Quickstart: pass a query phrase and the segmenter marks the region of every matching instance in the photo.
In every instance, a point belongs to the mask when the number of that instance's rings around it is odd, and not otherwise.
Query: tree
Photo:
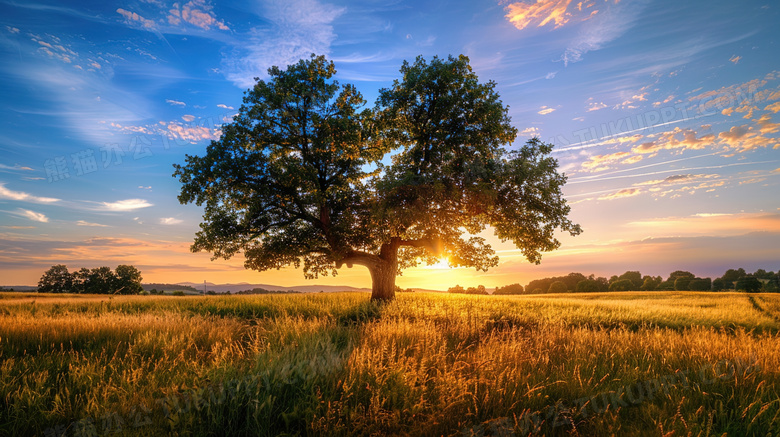
[[[688,283],[688,289],[691,291],[710,291],[712,288],[712,282],[711,278],[695,278]]]
[[[141,284],[142,279],[141,272],[133,266],[129,265],[118,265],[115,270],[115,275],[116,275],[114,287],[115,287],[114,293],[125,294],[137,294],[144,290]]]
[[[634,290],[634,282],[629,279],[618,279],[610,284],[609,291],[629,291]]]
[[[758,292],[762,287],[762,283],[758,279],[751,275],[747,275],[740,278],[736,281],[735,288],[738,291],[744,291],[750,293]]]
[[[77,271],[74,271],[72,275],[72,288],[74,293],[87,293],[87,288],[89,281],[91,273],[89,269],[83,267]]]
[[[584,279],[577,283],[575,290],[577,292],[597,292],[601,291],[600,283],[594,279]]]
[[[722,278],[718,278],[712,281],[712,291],[722,291],[724,290],[726,285],[724,280]]]
[[[569,291],[567,285],[562,281],[556,281],[549,285],[548,293],[565,293]]]
[[[246,268],[261,270],[302,265],[307,279],[335,273],[343,266],[367,266],[372,278],[372,299],[393,299],[395,279],[401,269],[446,256],[452,266],[471,266],[483,271],[498,263],[494,250],[478,234],[490,226],[500,240],[511,240],[531,262],[539,263],[542,251],[553,250],[561,245],[554,235],[557,228],[577,236],[582,230],[566,217],[570,210],[560,191],[567,178],[557,172],[557,161],[549,156],[552,146],[533,139],[517,150],[504,150],[517,136],[493,83],[480,83],[464,56],[402,64],[403,78],[380,92],[376,110],[361,109],[366,102],[353,86],[334,82],[335,66],[323,57],[312,57],[282,70],[272,66],[268,81],[260,80],[246,93],[243,104],[233,122],[224,126],[221,139],[210,144],[204,157],[186,156],[186,166],[175,165],[175,174],[183,185],[178,201],[205,205],[204,220],[192,246],[192,251],[209,251],[216,257],[228,258],[243,251]],[[381,162],[387,153],[393,153],[390,164]]]
[[[104,266],[91,269],[84,284],[84,293],[93,294],[105,294],[112,293],[115,289],[115,285],[116,277],[109,267]]]
[[[674,281],[674,291],[686,291],[690,290],[689,285],[695,279],[685,276],[678,276]]]
[[[643,283],[639,289],[643,291],[653,291],[657,289],[661,284],[664,280],[659,276],[655,277],[649,276],[645,276],[643,279]]]
[[[736,269],[728,269],[721,278],[724,282],[725,288],[729,289],[733,288],[735,283],[742,277],[746,276],[746,272],[743,267]]]
[[[72,286],[71,276],[66,266],[61,264],[53,266],[43,274],[38,283],[38,292],[45,293],[64,293],[71,292]]]
[[[525,288],[521,284],[517,283],[512,284],[501,287],[497,287],[492,294],[497,295],[504,295],[523,294]]]
[[[453,287],[450,287],[448,290],[449,293],[458,293],[460,294],[465,293],[466,290],[461,286],[457,285]]]
[[[617,278],[620,280],[627,279],[631,281],[633,285],[633,290],[639,290],[643,283],[644,282],[641,273],[638,271],[627,271]]]

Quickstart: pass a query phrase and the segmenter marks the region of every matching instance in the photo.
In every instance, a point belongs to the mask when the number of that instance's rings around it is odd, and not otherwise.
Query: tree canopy
[[[369,109],[357,88],[334,81],[335,65],[319,55],[282,69],[271,67],[268,80],[260,80],[246,93],[237,117],[223,128],[222,137],[209,145],[205,156],[186,156],[186,164],[174,166],[182,186],[179,202],[205,205],[204,219],[191,250],[210,252],[216,257],[228,258],[242,251],[246,267],[258,270],[302,265],[305,277],[333,274],[344,265],[364,265],[372,275],[372,299],[392,299],[396,277],[402,269],[446,256],[451,266],[471,266],[483,271],[499,262],[493,250],[479,234],[489,227],[501,241],[511,240],[531,262],[539,263],[542,252],[560,247],[554,234],[558,229],[576,236],[582,229],[567,218],[570,209],[560,192],[567,178],[557,172],[557,161],[549,156],[553,146],[534,139],[519,147],[511,148],[516,132],[492,82],[480,83],[465,56],[403,62],[402,77],[380,92],[375,108]]]

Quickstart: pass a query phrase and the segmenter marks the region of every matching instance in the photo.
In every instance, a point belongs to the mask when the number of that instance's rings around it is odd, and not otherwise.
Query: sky
[[[185,154],[201,156],[241,105],[243,93],[273,65],[284,67],[314,52],[334,61],[340,83],[353,83],[372,107],[381,88],[392,84],[404,59],[465,54],[481,81],[493,80],[519,134],[514,148],[535,136],[555,145],[553,153],[569,180],[563,192],[572,208],[570,218],[585,230],[579,237],[561,236],[562,248],[544,255],[540,265],[529,264],[511,244],[492,239],[501,263],[487,273],[438,265],[407,270],[397,281],[400,286],[441,289],[456,285],[493,287],[572,272],[609,276],[631,270],[667,277],[673,270],[687,270],[703,277],[718,277],[728,268],[780,270],[780,4],[772,1],[571,0],[471,1],[190,0],[78,1],[0,0],[0,285],[35,285],[43,272],[56,263],[72,269],[131,264],[140,269],[146,282],[264,283],[285,286],[320,284],[370,287],[370,277],[364,267],[343,268],[337,276],[308,281],[295,268],[258,272],[244,269],[242,258],[211,261],[209,253],[191,253],[189,248],[201,220],[202,208],[177,202],[180,184],[172,175],[174,163],[183,163]]]

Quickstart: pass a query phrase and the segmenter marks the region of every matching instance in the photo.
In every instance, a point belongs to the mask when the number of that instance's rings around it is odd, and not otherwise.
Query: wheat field
[[[101,296],[0,293],[0,435],[74,436],[79,435],[452,435],[713,436],[780,435],[780,294],[660,292],[607,293],[512,296],[475,296],[403,292],[390,304],[373,304],[364,293],[331,293],[260,296]]]

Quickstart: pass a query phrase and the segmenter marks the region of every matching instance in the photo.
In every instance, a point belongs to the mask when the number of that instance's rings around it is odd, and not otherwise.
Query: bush
[[[173,296],[185,296],[185,295],[184,291],[178,290],[174,291],[172,293]]]

